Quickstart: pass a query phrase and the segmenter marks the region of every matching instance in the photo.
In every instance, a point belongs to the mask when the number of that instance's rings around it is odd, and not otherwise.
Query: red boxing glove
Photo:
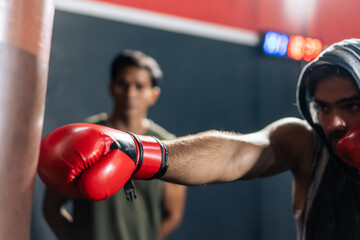
[[[130,178],[139,179],[147,179],[161,177],[166,171],[166,149],[161,142],[152,137],[137,135],[113,129],[103,126],[92,124],[77,123],[63,126],[53,131],[44,138],[41,143],[40,155],[38,167],[38,173],[43,182],[50,188],[64,195],[74,198],[85,198],[93,200],[102,200],[108,198],[122,188]]]
[[[349,131],[345,136],[340,139],[337,145],[337,151],[340,158],[347,164],[357,169],[360,174],[360,125],[359,125]]]

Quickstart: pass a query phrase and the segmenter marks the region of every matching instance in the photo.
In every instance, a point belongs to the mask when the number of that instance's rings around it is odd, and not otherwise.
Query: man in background
[[[46,190],[43,209],[45,217],[51,228],[59,239],[65,239],[150,240],[164,239],[178,227],[182,220],[185,205],[186,187],[170,183],[165,183],[158,180],[151,181],[135,180],[134,183],[136,198],[133,202],[126,199],[135,195],[128,195],[122,190],[104,201],[74,200],[73,211],[71,216],[64,206],[69,199],[49,189]],[[126,50],[117,56],[113,61],[111,68],[110,94],[114,103],[113,111],[109,114],[101,113],[87,118],[86,122],[102,125],[143,135],[150,135],[162,140],[175,138],[175,136],[147,118],[148,109],[155,104],[160,95],[159,81],[162,77],[162,72],[157,62],[151,57],[139,51]],[[131,182],[124,188],[131,192]]]

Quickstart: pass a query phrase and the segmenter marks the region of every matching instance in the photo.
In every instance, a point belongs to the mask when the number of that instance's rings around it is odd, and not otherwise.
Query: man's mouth
[[[330,133],[328,137],[328,140],[331,142],[337,143],[346,133],[346,131],[337,131]]]

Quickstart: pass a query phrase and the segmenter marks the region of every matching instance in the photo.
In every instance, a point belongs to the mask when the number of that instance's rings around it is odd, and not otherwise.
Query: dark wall
[[[297,77],[300,71],[300,63],[261,55],[257,48],[174,33],[95,18],[56,11],[53,36],[44,128],[44,134],[64,124],[81,121],[89,115],[111,110],[111,102],[107,91],[109,76],[109,64],[115,54],[124,49],[139,49],[157,59],[163,70],[162,96],[149,114],[152,119],[179,136],[210,129],[226,130],[247,133],[261,128],[272,121],[285,116],[298,116],[295,104],[295,93]],[[187,204],[184,221],[179,229],[169,239],[173,240],[182,239],[245,239],[249,240],[262,239],[271,239],[284,240],[295,239],[295,227],[293,217],[291,197],[291,173],[285,173],[268,178],[188,188]],[[31,240],[50,240],[55,239],[42,217],[41,208],[44,186],[37,177],[34,199]]]

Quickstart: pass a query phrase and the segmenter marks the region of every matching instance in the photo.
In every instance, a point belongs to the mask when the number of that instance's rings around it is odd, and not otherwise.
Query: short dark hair
[[[339,77],[344,78],[354,79],[350,73],[344,68],[338,65],[336,65],[328,63],[323,63],[325,64],[321,64],[315,65],[309,68],[306,73],[304,77],[305,83],[309,92],[309,95],[313,97],[314,96],[316,87],[319,82],[324,79],[327,78],[335,76]]]
[[[112,62],[111,67],[111,82],[114,82],[117,75],[121,70],[130,66],[135,66],[141,68],[146,69],[150,72],[151,76],[152,84],[153,87],[158,86],[163,75],[162,71],[159,65],[155,59],[138,50],[125,50],[117,55]]]

